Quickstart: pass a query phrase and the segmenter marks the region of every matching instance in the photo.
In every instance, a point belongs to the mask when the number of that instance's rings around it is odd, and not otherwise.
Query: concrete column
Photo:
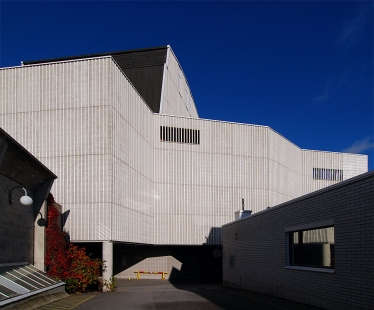
[[[46,240],[46,236],[47,214],[47,201],[44,201],[41,207],[40,212],[36,217],[34,225],[34,266],[39,269],[44,271],[45,269],[44,258],[45,260]]]
[[[104,241],[102,245],[102,258],[104,262],[103,273],[103,281],[110,281],[110,279],[113,274],[113,242],[109,241]],[[104,285],[104,289],[105,291],[105,287]]]

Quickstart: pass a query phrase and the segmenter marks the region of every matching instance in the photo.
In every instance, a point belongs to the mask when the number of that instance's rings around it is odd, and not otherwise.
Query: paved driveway
[[[110,293],[96,293],[93,298],[87,300],[74,308],[74,310],[87,310],[140,309],[149,309],[156,310],[160,309],[187,310],[191,309],[212,310],[222,309],[239,310],[245,309],[258,310],[317,310],[318,308],[308,306],[247,291],[223,288],[220,282],[214,282],[206,280],[193,278],[185,278],[172,283],[168,281],[139,279],[141,280],[117,280],[117,291]]]

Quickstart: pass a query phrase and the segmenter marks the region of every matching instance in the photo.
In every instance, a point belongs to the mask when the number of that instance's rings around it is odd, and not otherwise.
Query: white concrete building
[[[196,252],[203,245],[221,246],[221,226],[234,220],[234,212],[240,209],[243,198],[247,209],[256,212],[368,171],[368,160],[366,155],[303,150],[267,126],[232,123],[199,118],[191,91],[181,67],[170,46],[157,48],[29,62],[23,62],[22,66],[0,69],[0,125],[60,177],[55,182],[53,195],[66,211],[70,211],[66,224],[73,242],[81,242],[101,252],[103,242],[105,251],[104,255],[108,261],[114,260],[114,272],[127,276],[133,272],[131,268],[150,256],[172,255],[184,263],[181,255],[173,254],[176,248],[188,256],[191,248]],[[203,265],[210,259],[201,257],[196,259]],[[196,258],[190,256],[191,267]],[[139,245],[153,245],[147,248]]]

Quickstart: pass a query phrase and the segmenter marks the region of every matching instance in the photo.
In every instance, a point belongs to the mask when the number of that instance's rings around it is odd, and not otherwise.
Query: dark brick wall
[[[24,195],[23,189],[15,189],[13,192],[13,205],[9,205],[8,199],[10,190],[15,186],[19,186],[20,185],[0,174],[0,264],[3,263],[28,262],[33,263],[34,214],[33,213],[33,206],[24,206],[19,202],[19,198]],[[32,192],[28,190],[28,195],[32,197]]]
[[[348,309],[358,308],[365,309],[374,309],[374,171],[362,175],[255,214],[248,218],[223,226],[223,282],[233,285],[241,285],[243,280],[252,282],[267,288],[272,295],[278,292],[288,292],[320,301],[319,305],[328,308],[334,308],[337,304],[346,305]],[[287,269],[287,256],[285,228],[293,226],[323,221],[333,219],[335,232],[335,273],[314,272],[303,270]],[[229,268],[229,253],[235,253],[235,268]],[[324,303],[320,300],[331,301]]]

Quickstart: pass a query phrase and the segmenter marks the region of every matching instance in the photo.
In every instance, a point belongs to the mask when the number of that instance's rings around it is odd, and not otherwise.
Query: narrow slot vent
[[[173,142],[181,143],[194,144],[200,144],[200,130],[172,127],[164,126],[160,126],[160,141]]]
[[[332,169],[318,168],[313,168],[313,179],[320,180],[343,181],[343,170]]]

